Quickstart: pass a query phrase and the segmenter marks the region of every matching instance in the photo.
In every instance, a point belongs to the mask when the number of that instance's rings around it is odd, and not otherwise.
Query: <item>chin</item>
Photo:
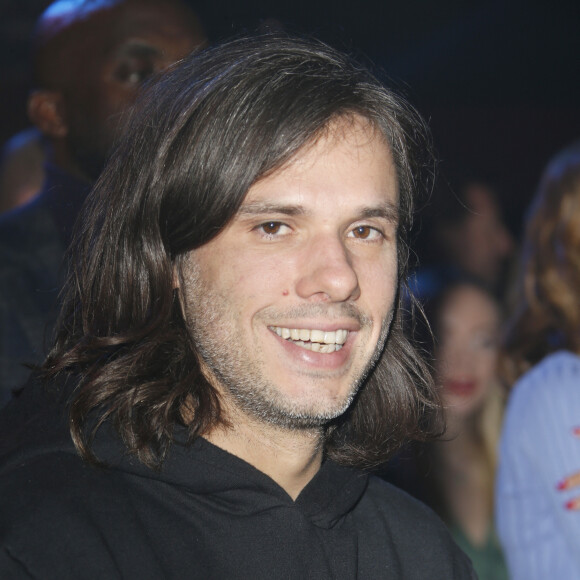
[[[279,391],[277,396],[271,397],[269,401],[265,401],[257,414],[257,418],[282,427],[295,428],[319,428],[344,414],[352,403],[357,389],[352,388],[342,396],[331,396],[325,397],[320,395],[320,387],[312,386],[314,392],[298,394],[292,397],[286,396]],[[253,411],[255,415],[256,408],[253,404]]]
[[[482,401],[480,397],[463,398],[455,397],[445,397],[445,407],[448,415],[457,419],[466,419],[477,413],[482,408]]]

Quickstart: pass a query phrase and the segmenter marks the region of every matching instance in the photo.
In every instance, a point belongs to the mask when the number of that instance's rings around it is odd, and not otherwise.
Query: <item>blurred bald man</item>
[[[5,214],[0,219],[0,405],[10,397],[10,392],[24,382],[29,371],[25,365],[41,362],[44,356],[44,343],[54,326],[57,294],[61,284],[64,252],[70,242],[74,221],[87,194],[102,168],[122,125],[123,112],[133,103],[142,82],[207,42],[199,17],[180,0],[59,0],[49,6],[38,21],[33,44],[34,75],[37,88],[30,95],[28,106],[29,116],[47,144],[46,178],[40,195],[27,205]]]

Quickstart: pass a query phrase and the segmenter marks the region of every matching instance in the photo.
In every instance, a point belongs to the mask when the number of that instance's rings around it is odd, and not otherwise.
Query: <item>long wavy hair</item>
[[[504,374],[511,384],[523,373],[550,353],[564,348],[580,354],[580,303],[578,296],[580,285],[580,141],[557,155],[548,165],[543,175],[535,198],[531,205],[527,216],[525,238],[522,254],[517,301],[518,307],[508,327],[505,342]]]
[[[69,257],[70,276],[65,286],[56,342],[41,370],[46,381],[73,375],[77,385],[70,402],[70,429],[75,445],[86,460],[97,461],[90,447],[96,431],[106,420],[115,426],[129,451],[150,467],[159,467],[172,443],[176,424],[186,427],[190,442],[223,421],[218,395],[201,371],[197,353],[179,305],[181,299],[173,281],[188,253],[213,239],[234,216],[252,183],[279,168],[339,117],[360,114],[384,135],[391,148],[398,175],[400,214],[398,253],[399,280],[405,280],[408,251],[405,240],[412,221],[414,198],[428,187],[433,168],[428,131],[414,109],[353,60],[319,42],[278,36],[237,40],[191,55],[150,86],[136,104],[123,136],[84,208]],[[398,303],[385,352],[348,412],[326,428],[326,455],[343,464],[369,466],[382,462],[408,438],[423,439],[439,431],[438,416],[439,404],[429,371],[403,333]],[[183,409],[193,412],[193,419],[185,423]]]

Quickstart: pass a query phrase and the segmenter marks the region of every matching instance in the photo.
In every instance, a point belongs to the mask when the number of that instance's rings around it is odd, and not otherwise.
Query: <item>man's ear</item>
[[[56,138],[62,138],[66,136],[68,132],[68,128],[65,118],[65,108],[62,93],[56,91],[42,90],[38,90],[31,93],[28,100],[28,115],[32,123],[46,136]]]

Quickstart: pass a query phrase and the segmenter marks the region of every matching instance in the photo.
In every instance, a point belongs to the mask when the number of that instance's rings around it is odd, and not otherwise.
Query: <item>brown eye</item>
[[[353,230],[354,237],[361,239],[367,239],[371,234],[373,230],[368,226],[359,226]]]
[[[269,235],[273,235],[278,234],[280,230],[282,225],[280,222],[269,222],[262,224],[261,227],[264,233]]]
[[[380,230],[379,230],[374,227],[366,225],[362,225],[356,227],[350,231],[349,236],[358,239],[368,241],[377,241],[382,238],[382,234]]]

